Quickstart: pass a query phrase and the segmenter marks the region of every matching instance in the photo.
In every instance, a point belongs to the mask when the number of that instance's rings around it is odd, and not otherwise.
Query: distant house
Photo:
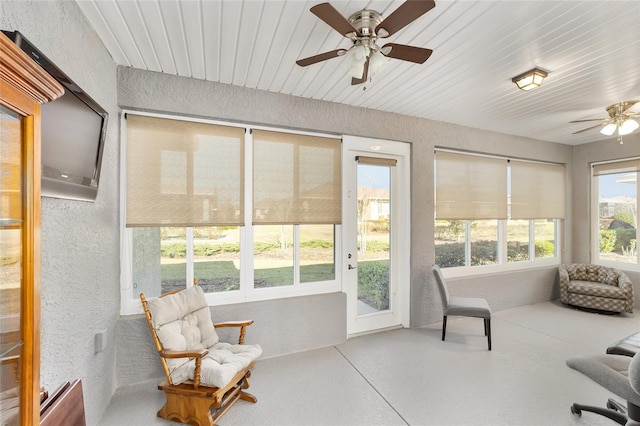
[[[390,212],[390,192],[388,189],[378,188],[371,188],[359,186],[358,189],[358,199],[359,211],[364,211],[364,213],[361,217],[361,219],[370,220],[388,220]]]
[[[618,196],[616,197],[603,197],[599,199],[599,205],[600,217],[612,217],[616,214],[620,212],[632,212],[636,205],[636,199],[630,197],[622,196]]]

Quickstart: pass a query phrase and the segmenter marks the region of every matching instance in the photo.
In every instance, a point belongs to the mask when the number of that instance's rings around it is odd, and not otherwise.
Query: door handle
[[[348,269],[350,270],[357,269],[357,267],[355,267],[350,264],[348,264]]]

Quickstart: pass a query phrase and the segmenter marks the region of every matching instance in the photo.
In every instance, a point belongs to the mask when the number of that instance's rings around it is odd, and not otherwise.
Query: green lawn
[[[359,297],[367,300],[374,306],[388,301],[388,282],[389,260],[384,260],[359,262],[360,271],[359,278]],[[234,262],[229,260],[214,260],[193,263],[195,268],[194,274],[197,279],[220,280],[227,278],[239,279],[239,271],[235,266]],[[291,266],[255,269],[254,278],[257,287],[269,287],[293,285],[293,272]],[[322,264],[300,265],[300,279],[301,283],[323,281],[335,279],[335,272],[333,263],[320,263]],[[174,263],[161,265],[162,281],[173,281],[184,282],[185,276],[185,263]]]
[[[213,261],[194,262],[194,275],[197,279],[205,277],[210,279],[235,278],[239,278],[239,271],[235,266],[234,262],[229,260],[211,260]],[[293,274],[291,265],[282,267],[264,268],[254,270],[255,280],[267,283],[271,286],[280,285],[291,285]],[[320,264],[302,265],[300,269],[301,278],[301,282],[313,282],[329,280],[333,280],[335,276],[334,271],[334,265],[329,263]],[[161,275],[163,280],[184,280],[186,275],[185,270],[185,263],[173,263],[161,265]]]

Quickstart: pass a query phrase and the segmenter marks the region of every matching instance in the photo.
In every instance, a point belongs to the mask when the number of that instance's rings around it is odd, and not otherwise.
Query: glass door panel
[[[391,257],[390,220],[390,207],[391,199],[390,186],[391,172],[389,166],[357,164],[357,215],[358,219],[357,230],[358,315],[364,315],[380,311],[384,311],[390,309],[390,261]]]
[[[20,407],[18,396],[20,392],[20,359],[22,346],[20,324],[21,305],[22,229],[22,160],[21,117],[5,107],[0,105],[0,184],[0,361],[0,419],[2,424],[18,424]]]

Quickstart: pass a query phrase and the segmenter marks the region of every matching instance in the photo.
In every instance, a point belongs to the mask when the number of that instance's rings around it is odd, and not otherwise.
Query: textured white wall
[[[118,159],[118,110],[116,102],[116,66],[74,2],[68,1],[1,1],[0,6],[0,29],[19,31],[102,106],[110,113],[100,186],[96,202],[92,203],[46,198],[42,199],[41,356],[41,385],[52,391],[65,381],[77,378],[82,378],[87,419],[87,424],[95,424],[109,402],[115,388],[115,327],[119,309],[119,271],[118,194],[119,190]],[[94,333],[106,329],[107,346],[105,351],[94,355]]]

